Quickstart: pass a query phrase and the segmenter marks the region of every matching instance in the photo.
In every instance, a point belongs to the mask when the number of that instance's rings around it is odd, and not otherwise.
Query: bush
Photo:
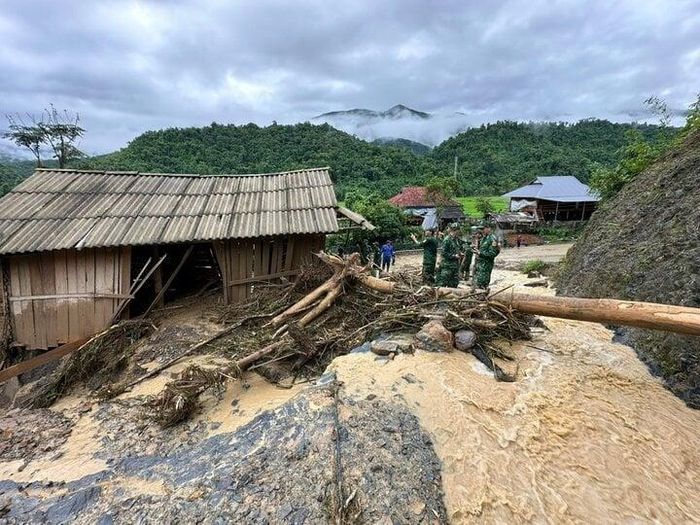
[[[548,268],[548,264],[541,260],[536,259],[534,260],[530,260],[524,263],[521,269],[521,273],[528,274],[534,272],[542,273]]]

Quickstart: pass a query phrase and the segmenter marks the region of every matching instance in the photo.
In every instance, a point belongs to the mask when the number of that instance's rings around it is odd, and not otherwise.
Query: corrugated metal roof
[[[0,200],[0,253],[5,254],[62,249],[152,244],[309,233],[329,233],[339,230],[336,215],[337,203],[328,168],[249,175],[197,175],[40,169]]]
[[[588,186],[582,183],[575,176],[544,176],[538,178],[532,183],[507,193],[502,197],[511,198],[521,198],[547,200],[557,202],[595,202],[600,199],[592,192]]]

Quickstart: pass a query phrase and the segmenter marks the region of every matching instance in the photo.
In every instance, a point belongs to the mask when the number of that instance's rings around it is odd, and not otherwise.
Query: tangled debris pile
[[[461,290],[441,289],[420,286],[416,275],[405,273],[397,274],[389,281],[368,276],[368,269],[359,265],[357,253],[343,259],[322,253],[318,256],[334,270],[328,279],[322,280],[329,273],[316,267],[307,268],[293,285],[262,289],[249,304],[235,306],[219,316],[239,328],[221,339],[220,351],[235,361],[222,369],[205,371],[198,367],[187,369],[150,402],[157,420],[166,427],[184,420],[197,410],[199,397],[207,390],[221,387],[224,378],[239,378],[242,370],[255,370],[272,382],[287,383],[319,376],[332,360],[384,332],[417,332],[427,323],[439,320],[450,333],[469,329],[477,338],[470,350],[495,373],[496,379],[510,381],[514,379],[496,365],[495,358],[513,359],[496,341],[529,339],[533,318],[480,295]],[[309,283],[319,284],[313,289]]]
[[[95,336],[87,342],[79,349],[63,360],[55,371],[34,383],[19,404],[29,408],[47,408],[77,384],[84,383],[92,390],[97,390],[114,380],[128,365],[133,351],[133,343],[152,331],[154,327],[150,322],[143,320],[128,320],[115,325]]]

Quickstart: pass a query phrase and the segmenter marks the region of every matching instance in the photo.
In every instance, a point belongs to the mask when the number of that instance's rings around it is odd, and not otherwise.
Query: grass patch
[[[465,214],[470,217],[477,218],[482,218],[481,213],[477,210],[476,204],[480,197],[474,196],[467,197],[456,197],[455,200],[459,202],[462,206]],[[493,207],[495,212],[500,213],[506,211],[508,206],[508,200],[505,198],[497,196],[485,197]]]
[[[524,263],[521,268],[521,272],[525,274],[530,274],[528,273],[535,272],[542,273],[550,266],[542,260],[536,259],[534,260],[530,260]]]

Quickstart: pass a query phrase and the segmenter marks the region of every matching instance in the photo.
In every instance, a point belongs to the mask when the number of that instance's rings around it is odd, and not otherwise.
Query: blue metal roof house
[[[556,221],[574,221],[587,220],[595,209],[599,198],[587,185],[582,183],[575,176],[543,176],[538,178],[530,184],[504,194],[503,197],[510,199],[510,210],[526,212],[533,214],[539,219],[547,222]]]

